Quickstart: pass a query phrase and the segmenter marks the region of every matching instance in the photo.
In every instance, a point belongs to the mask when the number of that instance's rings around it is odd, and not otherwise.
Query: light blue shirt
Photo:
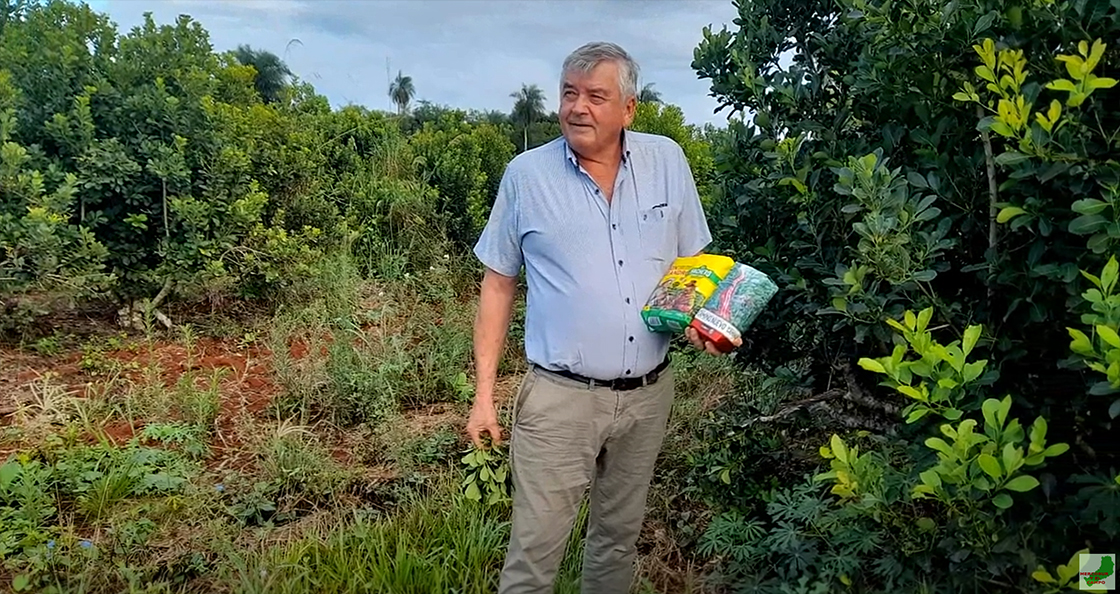
[[[506,167],[490,217],[473,251],[484,265],[504,275],[515,276],[525,267],[527,286],[525,346],[527,360],[550,370],[564,370],[602,380],[643,376],[664,360],[669,347],[669,336],[648,331],[639,312],[676,257],[697,255],[712,239],[689,165],[680,146],[667,137],[627,131],[623,139],[623,158],[609,205],[596,183],[580,165],[563,137],[516,156]]]

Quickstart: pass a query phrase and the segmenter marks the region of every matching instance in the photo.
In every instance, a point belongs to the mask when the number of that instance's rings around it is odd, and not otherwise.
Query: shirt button
[[[617,225],[616,224],[612,224],[612,229],[617,229]]]
[[[630,342],[632,342],[636,339],[635,338],[634,336],[630,336],[629,339]]]
[[[628,305],[631,301],[630,298],[626,298],[625,300]]]
[[[623,261],[621,260],[619,260],[618,263],[619,266],[622,266],[623,265]]]
[[[631,370],[627,369],[625,373],[626,375],[630,375],[631,374]]]

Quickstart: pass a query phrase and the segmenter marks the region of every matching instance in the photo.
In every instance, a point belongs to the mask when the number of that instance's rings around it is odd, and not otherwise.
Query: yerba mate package
[[[719,284],[735,264],[734,260],[726,256],[714,255],[702,255],[677,258],[651,295],[642,311],[642,316],[649,331],[667,333],[682,332],[691,322],[695,314],[715,291]]]
[[[736,262],[733,267],[721,281],[715,290],[693,317],[690,324],[700,335],[703,339],[711,342],[722,352],[729,352],[735,348],[735,344],[754,321],[779,288],[763,273],[749,266]]]

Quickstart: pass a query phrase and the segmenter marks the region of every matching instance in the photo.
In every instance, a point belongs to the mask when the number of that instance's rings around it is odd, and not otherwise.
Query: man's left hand
[[[720,356],[725,354],[716,348],[712,342],[704,340],[694,328],[690,326],[685,328],[685,335],[691,344],[698,349],[706,352],[711,355]],[[741,344],[741,339],[736,339],[734,344],[737,349]]]

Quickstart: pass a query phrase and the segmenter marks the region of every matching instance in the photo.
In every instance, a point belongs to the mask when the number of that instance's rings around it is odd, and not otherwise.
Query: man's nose
[[[576,97],[572,107],[572,110],[577,113],[586,113],[588,109],[588,101],[584,95],[581,94]]]

